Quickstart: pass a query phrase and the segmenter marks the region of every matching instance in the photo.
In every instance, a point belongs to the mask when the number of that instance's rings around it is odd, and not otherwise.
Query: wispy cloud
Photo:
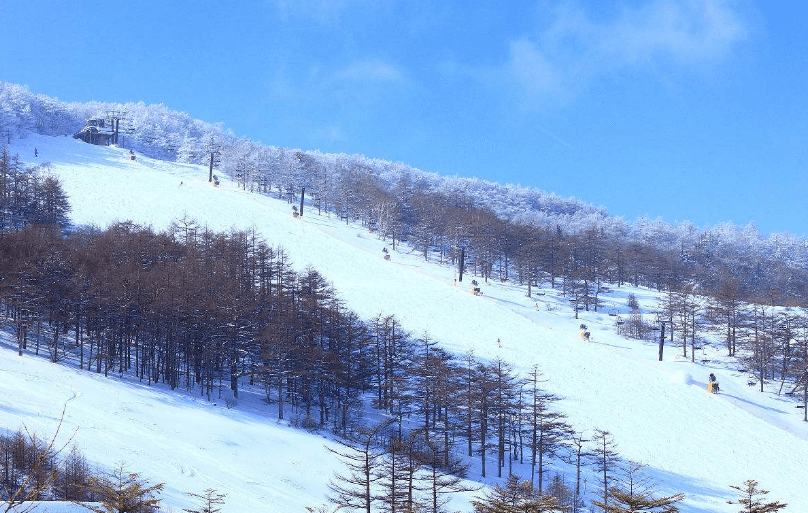
[[[269,87],[273,95],[284,98],[301,100],[306,99],[310,101],[318,98],[327,101],[337,95],[342,97],[358,95],[364,98],[363,102],[372,101],[375,97],[386,94],[396,87],[408,86],[409,81],[405,72],[398,66],[393,63],[379,59],[367,59],[352,62],[339,67],[316,63],[312,63],[304,69],[299,69],[293,66],[284,66],[277,70],[271,79]]]
[[[390,83],[401,83],[405,82],[405,77],[402,71],[398,67],[391,63],[380,60],[366,60],[352,63],[337,72],[333,78],[340,81],[361,82]]]
[[[283,21],[292,18],[304,18],[309,19],[324,25],[331,25],[339,23],[348,11],[358,8],[363,8],[372,7],[377,3],[371,0],[267,0],[269,4],[274,5]]]
[[[296,118],[302,120],[316,120],[314,125],[307,131],[311,137],[310,144],[315,146],[350,140],[357,120],[365,119],[403,94],[407,94],[411,86],[406,72],[394,63],[379,59],[370,58],[336,66],[332,63],[310,63],[306,68],[289,65],[279,67],[267,80],[268,102],[297,106],[302,114]]]
[[[564,3],[550,8],[551,14],[536,32],[511,41],[507,60],[501,73],[529,99],[569,100],[578,88],[584,87],[598,75],[626,68],[654,65],[699,67],[707,65],[727,55],[748,33],[733,3],[720,0],[655,0],[640,6],[623,4],[604,17],[596,17],[579,5]]]

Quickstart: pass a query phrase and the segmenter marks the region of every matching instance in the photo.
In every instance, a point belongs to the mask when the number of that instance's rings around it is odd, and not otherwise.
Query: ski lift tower
[[[119,129],[120,121],[125,119],[126,112],[122,111],[112,110],[107,112],[107,118],[110,124],[110,128],[112,132],[112,139],[111,143],[117,145],[118,143]]]
[[[663,361],[664,342],[666,337],[665,330],[665,324],[671,324],[669,320],[662,319],[661,315],[658,312],[657,317],[657,322],[660,326],[659,328],[655,327],[652,328],[653,331],[660,331],[659,343],[658,348],[658,360]]]
[[[130,119],[123,130],[123,131],[126,135],[131,137],[135,132],[136,131],[133,123]],[[122,138],[121,148],[125,148],[124,138]]]
[[[208,143],[207,147],[207,151],[210,155],[209,178],[209,184],[214,182],[213,172],[214,168],[218,166],[221,162],[221,152],[218,145],[213,137],[211,137]]]

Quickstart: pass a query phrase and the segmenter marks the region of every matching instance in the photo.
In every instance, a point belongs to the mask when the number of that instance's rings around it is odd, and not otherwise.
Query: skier
[[[38,157],[38,151],[36,147],[35,150],[35,157]]]

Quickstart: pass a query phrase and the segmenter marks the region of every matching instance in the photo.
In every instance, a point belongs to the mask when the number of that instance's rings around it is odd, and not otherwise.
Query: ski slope
[[[576,321],[566,300],[545,289],[543,296],[525,297],[526,289],[510,283],[482,283],[483,297],[472,296],[466,285],[453,286],[454,269],[431,262],[401,246],[388,262],[381,258],[386,243],[362,229],[307,208],[303,218],[293,218],[287,202],[245,192],[225,178],[217,189],[207,183],[207,168],[148,159],[128,160],[128,150],[88,145],[72,139],[34,136],[12,142],[9,149],[29,165],[48,161],[70,199],[74,224],[103,226],[128,219],[161,231],[184,215],[216,231],[253,228],[271,244],[283,246],[299,271],[311,265],[331,281],[346,304],[366,320],[380,313],[396,315],[404,327],[418,337],[425,332],[455,354],[473,350],[476,358],[502,358],[524,375],[536,364],[548,381],[546,388],[566,399],[557,404],[577,430],[606,429],[613,434],[621,457],[646,464],[662,495],[683,492],[688,496],[679,509],[686,513],[738,511],[725,501],[733,496],[729,487],[755,478],[773,499],[791,504],[787,511],[808,511],[808,489],[803,484],[804,466],[808,458],[808,428],[794,402],[747,385],[747,376],[728,368],[720,349],[700,351],[695,365],[681,357],[680,347],[666,347],[665,361],[657,362],[657,345],[618,338],[610,312],[626,312],[626,295],[634,291],[642,307],[654,307],[654,291],[614,287],[601,312],[583,312]],[[89,461],[110,467],[123,459],[133,471],[166,483],[165,503],[178,510],[192,504],[183,494],[213,488],[229,494],[223,512],[261,511],[274,512],[300,511],[323,503],[328,481],[341,464],[324,448],[328,438],[294,429],[273,419],[274,410],[261,403],[261,391],[247,392],[236,408],[125,379],[107,378],[28,356],[20,358],[7,346],[0,348],[0,428],[16,429],[23,423],[45,435],[53,430],[63,408],[67,407],[64,431],[72,432]],[[716,372],[723,388],[720,396],[705,393],[706,376]],[[449,504],[452,510],[471,511],[466,495]],[[589,343],[580,340],[578,325],[586,322],[593,337]],[[588,490],[597,489],[597,477],[587,474]],[[473,466],[469,478],[480,476]]]

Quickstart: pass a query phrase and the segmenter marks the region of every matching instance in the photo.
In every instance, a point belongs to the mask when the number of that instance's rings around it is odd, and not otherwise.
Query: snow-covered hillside
[[[725,369],[718,351],[700,354],[695,365],[678,356],[680,348],[667,347],[665,362],[657,362],[657,346],[618,338],[610,312],[626,311],[627,289],[613,289],[602,312],[584,312],[576,321],[566,300],[551,293],[527,299],[524,289],[510,283],[482,284],[484,297],[472,296],[465,285],[453,285],[454,271],[399,248],[388,262],[381,258],[384,243],[363,230],[307,208],[304,218],[292,218],[287,202],[248,193],[225,180],[218,189],[207,183],[207,168],[139,158],[131,162],[125,149],[91,146],[72,139],[35,136],[13,141],[9,149],[29,165],[49,161],[70,199],[74,224],[104,226],[116,220],[131,220],[160,230],[186,215],[215,230],[254,228],[272,244],[284,247],[299,270],[311,265],[332,282],[347,305],[365,319],[380,313],[397,315],[404,328],[418,335],[425,332],[449,350],[460,354],[472,349],[478,358],[503,358],[524,374],[536,363],[549,381],[546,388],[566,399],[558,404],[577,430],[606,429],[614,434],[621,457],[648,464],[649,474],[660,482],[660,494],[686,493],[682,512],[730,512],[738,509],[725,503],[733,495],[729,487],[754,478],[776,499],[790,504],[788,511],[808,511],[808,490],[802,485],[803,467],[808,458],[808,428],[794,402],[749,388],[746,375]],[[213,488],[229,494],[224,511],[298,511],[323,502],[329,477],[340,464],[323,447],[327,439],[277,423],[257,395],[242,400],[236,409],[132,381],[107,378],[0,349],[0,428],[17,429],[22,422],[45,435],[53,429],[64,405],[68,406],[64,430],[79,429],[75,439],[90,460],[109,467],[124,459],[134,471],[167,483],[166,503],[178,509],[190,504],[183,494]],[[715,372],[721,380],[722,395],[705,393],[707,373]],[[643,307],[655,303],[654,292],[633,289]],[[578,324],[587,323],[593,338],[588,344],[580,340]],[[471,510],[461,496],[451,506]],[[590,474],[588,488],[597,486]]]

